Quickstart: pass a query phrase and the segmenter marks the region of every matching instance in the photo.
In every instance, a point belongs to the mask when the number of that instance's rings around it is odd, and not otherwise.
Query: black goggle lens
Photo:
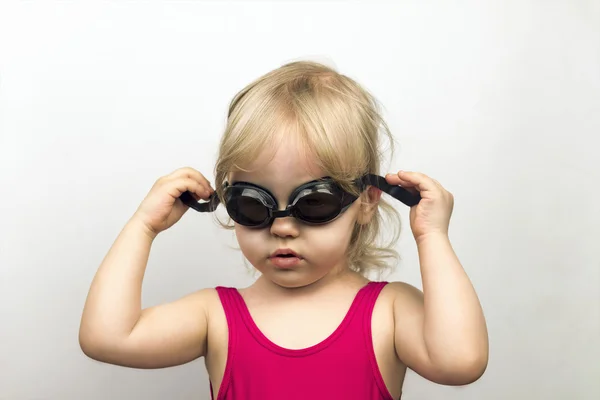
[[[245,226],[256,227],[263,226],[268,223],[273,213],[281,213],[281,211],[277,211],[277,207],[271,195],[254,188],[243,188],[231,186],[227,195],[226,207],[229,215],[236,222]],[[298,197],[292,208],[292,216],[310,224],[319,224],[328,222],[334,219],[340,212],[342,208],[342,195],[332,191],[307,193]]]
[[[296,216],[302,220],[311,223],[321,223],[329,221],[339,214],[341,208],[340,205],[340,199],[333,195],[328,193],[313,193],[300,198],[296,203]]]
[[[254,197],[242,195],[233,195],[227,203],[227,210],[232,219],[242,225],[249,226],[257,226],[265,222],[269,217],[269,211],[267,207]]]

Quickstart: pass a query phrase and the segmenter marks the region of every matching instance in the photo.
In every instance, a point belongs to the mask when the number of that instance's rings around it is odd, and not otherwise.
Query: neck
[[[360,285],[366,284],[369,281],[361,275],[347,268],[342,269],[335,269],[315,281],[305,285],[291,288],[281,286],[262,275],[255,283],[256,287],[262,291],[264,295],[283,296],[290,298],[299,298],[312,296],[319,292],[325,288],[330,288],[340,286],[347,286],[355,284]]]

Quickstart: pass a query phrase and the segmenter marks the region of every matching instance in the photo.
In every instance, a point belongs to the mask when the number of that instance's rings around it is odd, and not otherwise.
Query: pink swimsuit
[[[242,297],[235,288],[217,287],[227,320],[229,332],[228,356],[223,380],[216,400],[318,400],[322,399],[367,400],[393,400],[385,385],[377,365],[372,343],[371,328],[371,316],[377,297],[387,282],[370,282],[359,290],[349,310],[340,325],[328,338],[313,346],[303,349],[289,349],[283,348],[270,341],[258,328],[254,322]]]

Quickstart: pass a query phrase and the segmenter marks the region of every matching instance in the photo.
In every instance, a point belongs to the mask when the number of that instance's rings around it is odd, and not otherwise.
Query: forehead
[[[323,177],[325,173],[319,168],[314,156],[299,140],[295,135],[285,135],[267,148],[249,165],[244,167],[249,171],[235,171],[230,174],[230,182],[243,181],[250,182],[269,189],[277,198],[284,198],[290,195],[293,190],[304,183]]]

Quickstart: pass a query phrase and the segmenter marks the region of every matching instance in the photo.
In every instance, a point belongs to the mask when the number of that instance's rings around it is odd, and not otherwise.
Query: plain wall
[[[253,79],[291,60],[306,58],[328,62],[370,89],[385,107],[385,115],[399,146],[387,172],[405,169],[421,171],[437,179],[456,196],[450,231],[452,243],[480,296],[488,322],[491,350],[488,372],[475,384],[459,388],[439,386],[409,372],[402,399],[600,399],[600,291],[600,160],[600,5],[598,1],[378,2],[105,2],[4,2],[0,3],[0,400],[41,399],[209,399],[208,381],[202,360],[163,370],[134,370],[98,363],[83,356],[77,338],[82,307],[93,275],[120,230],[158,178],[182,166],[193,166],[213,181],[213,168],[228,103],[234,94]],[[178,224],[158,237],[151,253],[143,289],[144,307],[173,300],[200,288],[219,285],[244,286],[252,281],[231,232],[220,229],[210,216],[188,212]],[[403,280],[421,287],[416,247],[408,225],[408,210],[398,204],[405,226],[397,247],[404,258],[387,280]]]

